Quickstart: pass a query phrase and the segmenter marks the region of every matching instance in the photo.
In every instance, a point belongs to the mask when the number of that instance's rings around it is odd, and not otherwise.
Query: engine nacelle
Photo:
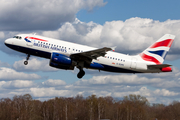
[[[69,70],[73,70],[74,68],[73,64],[72,66],[72,62],[71,58],[65,55],[57,53],[52,53],[50,61],[50,66],[57,68]]]
[[[51,58],[51,62],[59,64],[67,65],[71,65],[72,61],[71,58],[62,54],[56,53],[52,53]]]
[[[104,69],[104,65],[103,67],[101,64],[93,62],[94,63],[91,63],[89,67],[93,69],[100,69],[98,70]]]

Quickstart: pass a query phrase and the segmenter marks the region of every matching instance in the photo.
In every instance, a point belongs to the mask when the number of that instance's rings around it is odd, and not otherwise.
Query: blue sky
[[[12,0],[6,1],[0,0],[0,73],[0,98],[11,97],[28,93],[32,95],[35,99],[46,100],[57,96],[72,97],[81,94],[86,97],[95,93],[98,96],[110,96],[118,98],[131,94],[139,94],[147,98],[150,103],[161,103],[168,104],[175,100],[180,100],[180,93],[179,89],[180,85],[180,76],[179,72],[180,68],[179,64],[180,60],[179,46],[180,42],[180,19],[178,14],[180,1],[155,0],[149,1],[140,0],[136,1],[132,0],[125,1],[121,0],[78,0],[54,0],[54,2],[50,2],[47,0],[33,0],[29,1],[19,0],[20,1]],[[19,53],[8,48],[4,44],[4,40],[20,33],[36,33],[40,35],[49,37],[91,46],[99,48],[117,46],[116,51],[127,54],[138,54],[162,36],[167,33],[176,35],[175,40],[165,61],[165,63],[173,64],[173,72],[164,74],[127,74],[102,72],[91,70],[86,70],[86,75],[80,80],[76,77],[78,70],[77,68],[73,71],[60,70],[49,67],[49,60],[32,56],[31,57],[27,66],[24,66],[23,62],[26,58],[26,54]]]
[[[88,22],[92,21],[96,23],[103,24],[107,21],[121,20],[124,21],[129,18],[134,17],[149,18],[154,20],[165,21],[168,19],[179,19],[180,17],[177,12],[180,9],[178,5],[180,4],[180,1],[174,0],[171,1],[171,2],[168,0],[150,0],[152,1],[144,0],[140,0],[136,1],[130,0],[106,0],[107,4],[103,7],[99,8],[94,9],[96,10],[90,11],[82,10],[77,13],[77,18],[84,22]]]

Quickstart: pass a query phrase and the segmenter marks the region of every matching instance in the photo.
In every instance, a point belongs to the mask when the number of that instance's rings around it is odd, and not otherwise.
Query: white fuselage
[[[5,40],[5,44],[9,47],[20,52],[50,59],[51,55],[51,53],[55,52],[58,53],[68,56],[72,55],[72,54],[96,50],[97,48],[87,46],[69,42],[64,41],[35,35],[27,34],[21,34],[19,38],[12,38]],[[114,72],[133,73],[152,73],[163,72],[159,69],[153,70],[147,68],[147,65],[155,65],[155,63],[147,61],[144,61],[139,55],[131,56],[111,51],[108,51],[105,55],[92,60],[91,63],[96,63],[100,64],[104,66],[104,69],[99,69],[102,70]],[[28,35],[30,41],[26,41],[25,39]]]

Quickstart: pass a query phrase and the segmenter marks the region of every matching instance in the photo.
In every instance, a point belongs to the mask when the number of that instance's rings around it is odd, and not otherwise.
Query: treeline
[[[0,99],[0,120],[98,120],[102,119],[119,120],[180,120],[180,102],[174,102],[168,106],[161,104],[156,104],[150,105],[146,98],[139,95],[133,95],[125,96],[123,100],[117,100],[111,97],[99,97],[92,95],[86,98],[82,96],[70,97],[72,98],[58,97],[45,101],[33,100],[31,95],[25,94],[26,95],[15,96],[11,99],[5,98]]]

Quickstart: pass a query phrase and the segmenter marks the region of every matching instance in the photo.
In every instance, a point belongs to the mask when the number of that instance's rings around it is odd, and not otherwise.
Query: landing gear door
[[[131,64],[130,68],[132,69],[136,69],[137,63],[137,58],[132,58],[131,60]]]

